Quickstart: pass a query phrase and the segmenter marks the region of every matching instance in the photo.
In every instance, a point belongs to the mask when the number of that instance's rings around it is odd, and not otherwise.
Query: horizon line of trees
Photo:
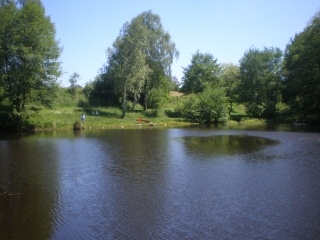
[[[119,91],[119,83],[126,78],[117,79],[116,72],[121,71],[120,64],[115,68],[114,60],[109,57],[114,57],[109,50],[107,62],[94,81],[87,84],[85,88],[90,87],[92,91],[90,95],[91,104],[98,103],[106,105],[115,105],[119,106],[120,100],[129,99],[134,103],[138,102],[146,106],[157,109],[163,106],[170,90],[179,90],[185,94],[185,99],[182,106],[176,106],[176,109],[185,119],[198,122],[223,122],[230,118],[234,104],[244,104],[248,117],[261,118],[276,121],[292,121],[318,123],[320,119],[320,48],[320,12],[317,12],[302,32],[295,35],[287,45],[284,52],[275,47],[265,47],[261,49],[251,47],[245,52],[238,65],[232,64],[220,64],[211,53],[201,53],[197,51],[192,57],[190,65],[184,68],[181,87],[176,79],[172,79],[171,72],[160,71],[155,73],[146,62],[139,63],[151,72],[146,71],[144,77],[137,78],[138,83],[134,80],[126,86],[127,93]],[[113,51],[120,55],[121,48],[116,42],[120,40],[127,47],[131,46],[122,39],[127,37],[122,29],[113,47]],[[126,29],[134,28],[137,20],[146,14],[153,15],[150,11],[138,16],[129,23],[125,24]],[[144,96],[145,92],[139,86],[145,86],[154,81],[158,83],[149,87],[147,92],[152,96],[152,100]],[[162,51],[157,45],[153,45],[154,51]],[[150,24],[139,22],[148,26]],[[122,107],[124,112],[125,103]],[[129,68],[134,66],[129,64]]]
[[[320,117],[319,111],[320,107],[320,12],[316,13],[304,30],[293,37],[288,44],[284,52],[274,47],[259,49],[252,47],[245,52],[238,65],[232,64],[220,64],[211,53],[201,53],[197,51],[192,57],[190,64],[183,69],[183,76],[181,86],[176,78],[171,76],[171,66],[174,59],[178,58],[179,53],[169,33],[165,31],[158,15],[148,11],[142,13],[123,25],[112,46],[107,49],[107,60],[100,70],[94,81],[86,83],[83,92],[91,106],[119,106],[122,110],[122,119],[127,112],[128,100],[133,108],[140,103],[145,112],[150,107],[155,113],[165,105],[169,98],[169,91],[178,90],[184,93],[183,101],[174,108],[178,115],[190,121],[201,122],[223,122],[228,120],[233,111],[234,104],[243,104],[246,108],[246,113],[251,117],[280,121],[287,120],[319,123]],[[45,15],[45,10],[40,0],[0,0],[0,123],[2,128],[16,128],[21,129],[28,124],[29,117],[43,107],[52,107],[59,91],[58,77],[62,74],[59,59],[62,50],[55,38],[56,30],[49,17]],[[69,78],[70,86],[69,93],[76,99],[77,80],[81,77],[76,72]]]

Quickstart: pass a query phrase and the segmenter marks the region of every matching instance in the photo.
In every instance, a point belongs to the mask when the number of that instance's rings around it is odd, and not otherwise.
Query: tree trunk
[[[126,117],[125,116],[126,110],[126,108],[127,103],[126,102],[127,98],[126,100],[127,96],[126,89],[124,89],[123,98],[122,113],[121,119],[122,118]]]
[[[232,102],[231,100],[229,107],[229,118],[231,115],[231,113],[233,109]]]
[[[147,109],[147,94],[145,93],[143,105],[143,110],[146,111]]]
[[[136,104],[138,101],[138,97],[136,93],[134,93],[133,98],[133,102],[132,111],[134,111],[134,109],[136,105]]]

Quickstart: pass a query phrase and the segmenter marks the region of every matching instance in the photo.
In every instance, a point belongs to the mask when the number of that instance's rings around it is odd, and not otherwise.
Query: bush
[[[226,96],[225,91],[221,88],[216,88],[206,87],[205,91],[197,94],[188,96],[183,108],[182,114],[185,119],[189,121],[203,123],[213,123],[224,122],[228,121],[228,105]]]
[[[164,112],[168,117],[174,118],[178,118],[182,117],[181,111],[173,109],[165,109]]]
[[[73,128],[75,130],[79,130],[83,128],[81,122],[80,121],[76,121],[75,123],[74,121]]]

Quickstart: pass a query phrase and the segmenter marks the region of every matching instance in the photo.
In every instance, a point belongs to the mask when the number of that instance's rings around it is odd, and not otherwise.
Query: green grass
[[[179,97],[171,97],[165,106],[165,108],[157,111],[150,109],[144,112],[140,105],[136,105],[135,110],[131,112],[132,104],[128,102],[128,110],[126,113],[125,118],[121,118],[122,113],[121,109],[114,107],[84,107],[86,108],[76,107],[77,101],[68,95],[71,95],[65,90],[61,89],[56,103],[54,109],[43,109],[29,119],[30,125],[39,130],[42,129],[72,129],[76,124],[78,127],[81,122],[80,116],[83,112],[86,116],[86,119],[84,125],[85,128],[99,129],[110,128],[131,128],[150,127],[151,122],[153,126],[160,127],[189,126],[194,123],[184,121],[179,111],[183,102],[183,98]],[[247,116],[243,105],[234,104],[230,120],[228,124],[236,124],[240,121],[245,124],[261,123],[261,121],[255,120],[246,120]],[[147,120],[147,123],[136,121],[140,118]],[[84,97],[79,94],[78,96]]]
[[[73,128],[76,122],[81,122],[80,116],[83,112],[86,116],[86,119],[84,125],[85,128],[107,128],[140,127],[149,126],[151,122],[155,126],[164,126],[191,125],[188,123],[184,122],[182,118],[177,117],[174,113],[174,109],[172,106],[176,105],[177,98],[172,98],[173,102],[169,101],[169,106],[165,109],[157,111],[156,117],[155,115],[155,111],[151,109],[144,112],[140,105],[137,104],[134,111],[130,111],[132,107],[132,103],[128,101],[128,110],[126,113],[125,118],[121,118],[122,113],[121,109],[114,107],[81,107],[89,104],[78,104],[81,102],[86,103],[87,101],[82,93],[78,88],[76,98],[72,97],[67,89],[60,88],[58,93],[56,101],[53,109],[41,109],[38,113],[33,115],[29,120],[30,125],[37,129],[66,129]],[[150,123],[144,123],[136,121],[139,118],[146,119]]]
[[[111,107],[107,108],[100,107],[98,108],[81,108],[63,107],[65,108],[53,109],[45,109],[40,111],[30,119],[30,124],[34,126],[35,129],[40,130],[67,129],[72,129],[76,122],[81,122],[80,116],[83,112],[86,116],[84,127],[87,129],[130,128],[143,128],[152,126],[157,127],[180,127],[194,125],[194,123],[186,122],[181,118],[177,117],[170,117],[166,114],[168,109],[160,110],[157,116],[153,116],[153,110],[142,111],[139,107],[134,111],[127,111],[125,118],[120,118],[122,113],[120,109]],[[264,121],[256,119],[248,119],[240,123],[244,125],[259,125],[264,124]],[[227,125],[235,125],[240,124],[236,121],[230,120]],[[148,121],[148,123],[136,121],[139,117]],[[99,115],[95,115],[97,111]]]
[[[85,128],[114,128],[148,127],[151,123],[155,126],[179,126],[190,125],[190,123],[185,122],[180,118],[169,118],[162,110],[158,112],[158,116],[155,117],[152,110],[148,110],[145,112],[139,109],[132,111],[128,111],[125,116],[125,118],[120,118],[122,113],[120,109],[111,107],[107,108],[71,108],[64,107],[66,108],[52,109],[47,109],[39,111],[37,114],[30,118],[30,124],[34,126],[37,129],[64,129],[73,128],[74,122],[80,121],[80,117],[83,112],[87,116],[84,125]],[[137,121],[138,117],[150,121],[147,123]]]
[[[248,117],[245,110],[245,106],[241,104],[238,104],[234,103],[232,108],[230,119],[237,122],[244,121],[248,118]]]
[[[180,126],[189,126],[194,123],[187,122],[182,118],[182,114],[184,106],[186,100],[186,96],[171,96],[163,104],[163,109],[157,111],[150,109],[144,112],[141,105],[136,105],[135,110],[131,112],[132,106],[132,102],[128,101],[128,110],[124,118],[121,118],[122,113],[121,109],[114,107],[89,107],[88,99],[83,92],[82,88],[78,88],[75,95],[71,95],[69,88],[59,88],[57,94],[53,107],[53,109],[42,109],[28,119],[25,128],[28,129],[71,129],[75,127],[82,128],[80,116],[83,112],[86,116],[86,120],[84,124],[84,128],[124,128],[149,127],[151,122],[153,126],[163,127]],[[239,124],[248,125],[265,124],[265,121],[257,119],[252,119],[247,115],[245,106],[242,104],[233,103],[232,110],[230,114],[230,119],[227,125]],[[274,120],[276,122],[296,122],[303,118],[298,115],[293,115],[288,106],[284,104],[278,104],[279,111]],[[8,111],[3,104],[3,109],[0,109],[0,115]],[[149,123],[139,122],[137,121],[138,118],[146,119]]]

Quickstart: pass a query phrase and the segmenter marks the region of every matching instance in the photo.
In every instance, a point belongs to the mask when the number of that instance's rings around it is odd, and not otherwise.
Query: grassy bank
[[[152,127],[150,126],[159,127],[170,127],[189,126],[194,124],[189,122],[185,122],[182,118],[170,117],[166,114],[169,110],[160,110],[155,118],[154,113],[151,109],[145,112],[138,108],[134,111],[127,111],[125,118],[121,119],[120,117],[122,113],[120,109],[116,108],[86,108],[64,107],[66,108],[48,109],[44,109],[40,111],[30,119],[30,123],[36,130],[49,129],[72,129],[76,122],[80,123],[81,121],[80,117],[83,112],[86,116],[86,119],[84,125],[85,128],[94,129],[117,128],[123,128]],[[252,125],[259,124],[263,124],[264,122],[260,120],[250,120],[241,121],[241,124],[247,124]],[[231,120],[227,123],[230,125],[239,125],[238,121]],[[147,120],[145,121],[136,121],[139,119]]]
[[[156,117],[153,109],[149,109],[145,113],[140,105],[136,105],[135,111],[129,111],[132,107],[132,103],[128,101],[128,109],[125,118],[121,119],[122,114],[121,109],[114,107],[97,107],[93,108],[87,107],[78,107],[80,102],[88,102],[80,90],[76,97],[72,97],[68,91],[64,89],[60,89],[56,103],[53,109],[43,109],[29,119],[30,123],[34,129],[40,130],[43,129],[72,129],[75,123],[81,123],[80,117],[83,112],[86,116],[84,127],[87,128],[99,129],[106,128],[124,128],[149,127],[152,125],[156,127],[189,126],[194,124],[183,120],[175,110],[179,106],[183,104],[183,98],[176,96],[172,96],[166,104],[166,108],[157,112]],[[227,124],[238,124],[238,122],[246,119],[245,110],[243,105],[234,104],[233,110],[231,114],[231,121]],[[254,120],[254,123],[246,121],[249,124],[261,124],[261,121]],[[148,121],[147,123],[137,121],[137,119],[143,119]]]
[[[157,117],[154,117],[154,113],[150,110],[144,112],[141,110],[127,112],[125,118],[121,119],[120,117],[122,113],[120,109],[114,108],[62,108],[58,109],[48,109],[42,110],[32,117],[31,116],[30,122],[34,127],[36,129],[68,129],[73,128],[73,125],[77,122],[81,122],[80,117],[83,112],[86,117],[84,125],[85,128],[114,128],[133,127],[164,126],[182,126],[189,125],[192,123],[185,122],[180,118],[170,118],[162,111],[159,112]],[[142,119],[147,121],[137,121],[137,119]]]

